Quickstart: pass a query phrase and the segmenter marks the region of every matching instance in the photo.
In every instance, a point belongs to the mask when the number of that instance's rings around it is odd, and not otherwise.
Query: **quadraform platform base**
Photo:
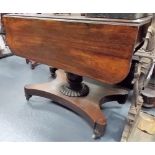
[[[70,109],[81,116],[90,124],[93,129],[93,138],[100,138],[104,133],[106,125],[106,118],[103,113],[102,110],[102,104],[109,101],[117,101],[121,104],[125,103],[128,95],[128,91],[123,89],[117,88],[105,88],[105,87],[90,83],[86,82],[85,82],[89,88],[89,93],[87,96],[83,97],[71,97],[63,95],[60,91],[60,87],[64,84],[67,83],[66,75],[64,71],[62,70],[57,70],[56,73],[57,74],[55,79],[50,82],[41,84],[36,84],[26,85],[25,87],[25,91],[26,99],[29,100],[33,95],[38,96],[44,97],[52,100]]]

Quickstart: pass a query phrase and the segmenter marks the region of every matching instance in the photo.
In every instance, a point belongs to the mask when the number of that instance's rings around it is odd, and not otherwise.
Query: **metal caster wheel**
[[[103,136],[103,132],[102,134],[98,129],[94,129],[92,137],[94,139],[99,139]]]
[[[102,138],[101,137],[101,135],[93,134],[92,137],[94,140]]]
[[[35,65],[31,64],[31,69],[34,70],[35,69]]]
[[[29,99],[33,96],[31,95],[26,94],[25,96],[27,101],[29,101]]]
[[[29,64],[29,60],[27,58],[26,60],[26,64]]]

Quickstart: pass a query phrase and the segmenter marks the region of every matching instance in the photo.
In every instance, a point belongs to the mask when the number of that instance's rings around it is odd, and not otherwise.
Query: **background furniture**
[[[144,103],[143,106],[147,108],[151,108],[155,107],[155,67],[154,70],[150,80],[147,86],[142,93],[144,99]]]
[[[0,47],[1,45],[0,50],[0,59],[8,57],[13,55],[9,49],[5,41],[5,31],[3,26],[2,19],[3,15],[7,14],[5,13],[0,13],[0,43],[1,43]]]

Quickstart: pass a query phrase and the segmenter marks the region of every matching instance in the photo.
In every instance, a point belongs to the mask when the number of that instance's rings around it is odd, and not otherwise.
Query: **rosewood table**
[[[149,25],[151,21],[151,17],[147,17],[139,19],[133,20],[104,19],[100,18],[90,18],[83,16],[53,16],[37,15],[12,14],[4,16],[3,20],[6,32],[6,36],[7,42],[14,54],[41,63],[55,67],[50,71],[55,78],[51,83],[35,84],[25,86],[25,91],[26,99],[29,100],[32,95],[42,96],[53,100],[77,113],[86,119],[93,128],[95,138],[100,137],[104,134],[106,123],[106,118],[103,114],[102,109],[102,103],[109,101],[118,101],[120,104],[125,103],[128,93],[126,90],[115,87],[105,87],[87,82],[83,82],[83,76],[88,77],[113,86],[122,81],[128,76],[132,62],[133,53],[142,45]]]

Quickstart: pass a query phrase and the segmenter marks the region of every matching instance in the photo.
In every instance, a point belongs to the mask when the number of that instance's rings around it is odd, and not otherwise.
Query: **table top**
[[[147,29],[150,24],[151,20],[150,16],[145,18],[134,20],[122,20],[94,18],[89,18],[81,16],[48,16],[44,14],[34,14],[8,14],[4,16],[3,20],[6,32],[6,36],[7,42],[11,49],[14,54],[22,57],[31,59],[41,63],[68,71],[79,75],[88,77],[110,84],[114,84],[122,81],[129,73],[133,54],[135,47],[141,43],[145,37]]]

